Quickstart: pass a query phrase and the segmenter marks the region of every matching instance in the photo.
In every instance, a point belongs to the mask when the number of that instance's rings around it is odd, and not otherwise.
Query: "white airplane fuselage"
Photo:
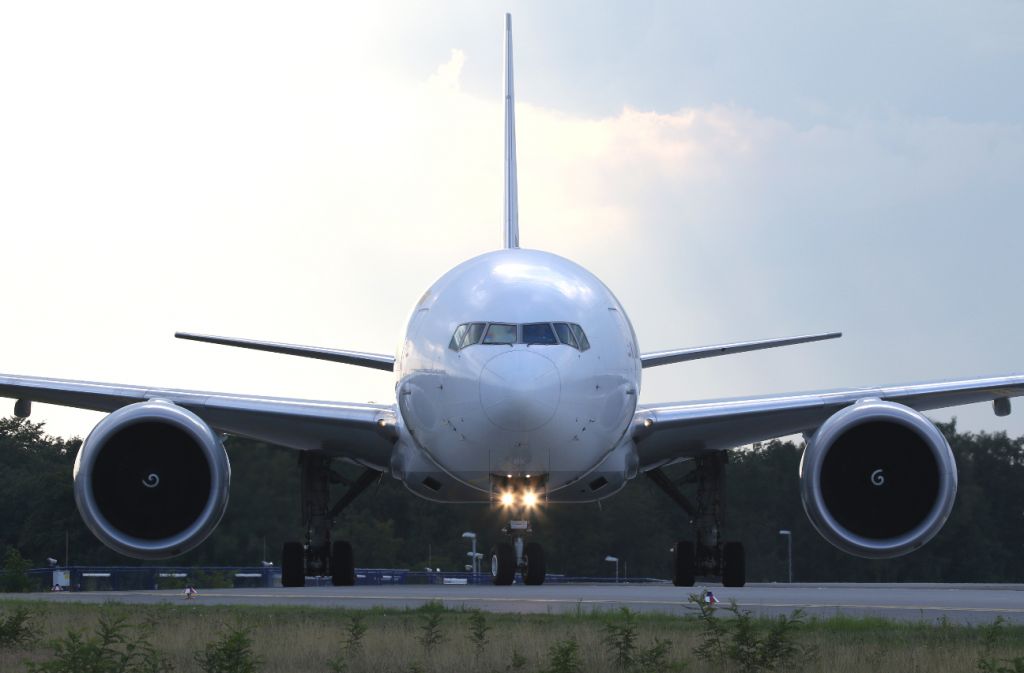
[[[453,268],[432,285],[414,307],[395,364],[399,435],[391,472],[418,496],[445,501],[487,501],[495,496],[495,484],[504,477],[526,486],[548,500],[573,501],[600,499],[615,492],[636,473],[636,454],[626,432],[635,411],[641,380],[641,361],[635,334],[621,304],[598,278],[580,266],[555,254],[525,249],[503,249],[478,256]],[[570,336],[574,344],[529,342],[532,334],[548,335],[547,324],[564,337],[566,323],[581,328],[587,343]],[[460,348],[452,340],[461,325],[485,324],[472,335],[475,342]],[[486,343],[491,324],[511,335],[519,331],[514,343]]]

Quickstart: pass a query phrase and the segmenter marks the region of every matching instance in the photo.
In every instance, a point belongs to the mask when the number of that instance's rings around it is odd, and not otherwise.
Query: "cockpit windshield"
[[[522,325],[522,342],[527,344],[540,345],[554,345],[558,344],[555,334],[550,323],[533,323]]]
[[[511,324],[495,323],[491,323],[488,327],[483,340],[483,344],[512,344],[517,342],[517,325]]]
[[[459,351],[466,347],[479,344],[488,345],[510,345],[518,343],[530,345],[566,345],[583,352],[588,350],[590,345],[581,327],[574,323],[529,323],[520,325],[508,323],[490,323],[479,322],[461,324],[456,329],[448,347],[454,351]]]

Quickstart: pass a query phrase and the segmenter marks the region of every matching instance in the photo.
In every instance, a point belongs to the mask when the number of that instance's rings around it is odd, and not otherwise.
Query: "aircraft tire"
[[[334,541],[332,545],[331,566],[333,586],[353,586],[355,583],[355,571],[352,546],[348,541]]]
[[[723,545],[722,560],[722,584],[726,587],[743,587],[745,584],[745,551],[741,542],[728,542]]]
[[[491,569],[493,584],[498,585],[511,585],[514,581],[516,569],[516,557],[515,552],[511,544],[506,542],[494,544],[491,551]]]
[[[687,541],[677,541],[673,553],[673,584],[678,587],[692,587],[695,583],[694,565],[695,553],[695,547],[693,542]]]
[[[305,583],[305,562],[303,545],[298,542],[287,542],[283,544],[281,567],[281,579],[283,587],[303,587]]]
[[[546,573],[544,552],[542,547],[539,543],[533,542],[525,544],[524,551],[524,560],[525,566],[523,574],[524,584],[529,585],[543,585]]]

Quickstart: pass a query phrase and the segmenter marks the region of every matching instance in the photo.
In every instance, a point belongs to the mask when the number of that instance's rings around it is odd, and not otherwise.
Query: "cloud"
[[[120,42],[116,30],[90,34],[109,46],[94,54],[68,27],[37,51],[68,41],[81,58],[69,76],[63,51],[4,79],[11,105],[0,111],[0,220],[18,233],[7,241],[0,286],[11,289],[0,371],[300,397],[382,401],[393,397],[393,382],[385,374],[173,341],[171,332],[185,329],[383,352],[393,352],[409,309],[426,287],[451,266],[500,244],[502,117],[499,78],[490,92],[464,86],[465,71],[478,54],[457,47],[420,71],[400,70],[376,52],[372,35],[340,17],[311,24],[294,16],[276,33],[271,16],[254,16],[240,41],[221,42],[216,26],[197,32],[179,20],[176,35]],[[842,342],[663,368],[646,373],[644,400],[693,398],[1019,371],[1018,251],[1023,247],[1019,193],[1024,192],[1024,133],[1019,123],[981,123],[895,113],[885,116],[841,112],[813,124],[722,101],[661,112],[633,104],[612,115],[572,111],[533,99],[517,86],[521,242],[569,257],[598,273],[625,304],[646,350],[839,328],[848,333]],[[174,58],[165,49],[187,37],[193,50]],[[90,425],[78,420],[53,428],[85,432]]]

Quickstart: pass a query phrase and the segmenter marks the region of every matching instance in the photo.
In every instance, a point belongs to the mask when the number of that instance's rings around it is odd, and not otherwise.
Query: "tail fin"
[[[504,248],[519,248],[518,202],[514,105],[513,70],[511,20],[511,14],[505,13],[505,55],[504,88],[505,125],[504,172],[504,198],[503,221]]]

